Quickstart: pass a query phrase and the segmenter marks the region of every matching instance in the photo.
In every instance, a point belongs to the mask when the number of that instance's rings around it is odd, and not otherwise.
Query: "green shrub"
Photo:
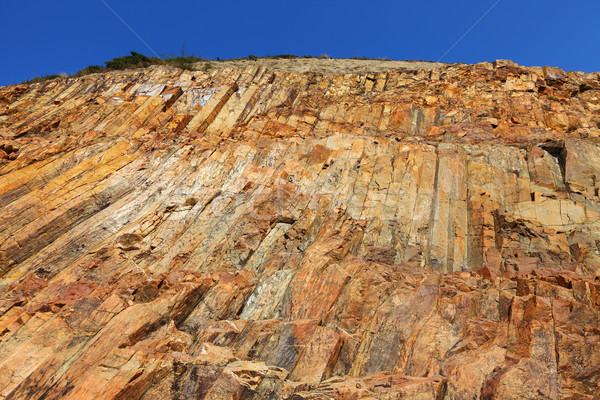
[[[94,73],[104,72],[107,68],[96,65],[93,65],[85,68],[77,72],[76,76],[78,76],[78,77]]]
[[[195,70],[194,65],[199,62],[207,61],[201,58],[193,56],[188,56],[186,57],[175,57],[167,58],[163,60],[165,64],[169,65],[185,70]]]
[[[190,197],[186,199],[183,205],[186,206],[192,207],[196,205],[197,203],[197,199],[193,197]]]
[[[269,56],[266,58],[273,59],[295,59],[300,57],[294,55],[288,54],[282,54],[278,55]]]
[[[66,77],[68,76],[53,74],[55,75],[47,75],[39,77],[36,77],[32,79],[21,82],[22,84],[26,84],[44,82],[49,80],[53,80],[53,79]]]
[[[158,58],[151,58],[146,56],[142,54],[131,51],[131,55],[122,57],[117,57],[110,61],[105,62],[106,68],[113,70],[120,70],[132,68],[141,68],[150,66],[157,63]]]

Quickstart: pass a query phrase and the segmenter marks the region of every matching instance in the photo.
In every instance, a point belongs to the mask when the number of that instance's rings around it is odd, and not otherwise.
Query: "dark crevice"
[[[565,147],[564,142],[549,142],[544,144],[540,145],[541,148],[556,159],[560,169],[563,183],[568,187],[568,184],[566,180],[566,164],[567,152]]]
[[[163,112],[165,112],[182,96],[183,92],[183,90],[179,87],[175,87],[177,88],[172,88],[168,94],[171,94],[171,96],[165,103],[163,107]],[[162,91],[165,93],[166,89]]]
[[[185,331],[183,324],[184,324],[186,320],[199,305],[203,302],[211,314],[218,315],[211,308],[204,300],[207,294],[214,285],[208,287],[204,286],[199,287],[191,292],[189,297],[185,300],[185,306],[181,312],[174,319],[175,326],[180,330]]]
[[[280,216],[277,216],[270,221],[270,226],[272,227],[278,223],[282,223],[292,225],[296,223],[296,219],[289,217],[278,215]]]
[[[446,379],[444,379],[444,380],[440,386],[436,394],[436,400],[443,400],[446,396],[448,383]]]
[[[598,90],[598,87],[594,87],[588,84],[584,83],[579,85],[579,93],[583,93],[590,90]]]

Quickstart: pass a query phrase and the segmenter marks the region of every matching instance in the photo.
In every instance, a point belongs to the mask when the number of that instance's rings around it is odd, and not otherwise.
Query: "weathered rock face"
[[[441,399],[600,399],[600,76],[498,62],[470,66],[458,65],[366,75],[329,76],[273,72],[260,68],[191,73],[159,68],[0,88],[0,399]]]

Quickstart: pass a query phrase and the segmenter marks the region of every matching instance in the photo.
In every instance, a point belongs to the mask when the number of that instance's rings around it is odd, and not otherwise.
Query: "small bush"
[[[68,76],[53,74],[55,75],[47,75],[39,77],[36,77],[32,79],[23,81],[22,84],[27,84],[44,82],[49,80],[53,80],[53,79],[66,77]]]
[[[169,65],[185,70],[195,70],[194,65],[199,62],[207,61],[201,58],[193,56],[189,56],[187,57],[174,57],[168,58],[163,60],[165,64]]]
[[[132,68],[140,68],[147,67],[151,65],[156,64],[156,60],[160,60],[157,58],[151,58],[146,56],[142,54],[131,51],[131,55],[122,57],[117,57],[110,61],[105,62],[106,68],[113,70],[120,70]]]
[[[254,61],[258,60],[258,57],[254,55],[249,55],[247,58],[252,61]]]
[[[269,56],[266,58],[273,59],[294,59],[299,58],[298,56],[289,54],[281,54],[279,55]]]
[[[93,73],[97,73],[105,71],[105,68],[97,65],[93,65],[85,68],[77,72],[77,74],[76,74],[78,77],[91,74]]]
[[[194,207],[197,203],[197,199],[193,197],[190,197],[186,199],[183,205],[185,206]]]

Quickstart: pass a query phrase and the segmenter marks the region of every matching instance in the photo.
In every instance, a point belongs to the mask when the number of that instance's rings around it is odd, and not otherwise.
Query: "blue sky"
[[[330,0],[226,1],[155,1],[105,0],[157,54],[174,55],[180,54],[182,42],[186,42],[186,53],[208,58],[228,58],[282,54],[311,55],[327,55],[338,58],[353,57],[378,57],[402,60],[438,60],[497,0],[334,1]],[[89,65],[100,64],[115,57],[128,54],[131,49],[152,56],[151,51],[114,16],[99,0],[14,1],[0,0],[2,13],[2,38],[0,42],[0,86],[47,74],[73,73]],[[600,70],[600,0],[559,1],[555,0],[501,0],[496,6],[442,61],[473,63],[498,59],[510,59],[522,65],[551,65],[565,69],[592,72]]]

